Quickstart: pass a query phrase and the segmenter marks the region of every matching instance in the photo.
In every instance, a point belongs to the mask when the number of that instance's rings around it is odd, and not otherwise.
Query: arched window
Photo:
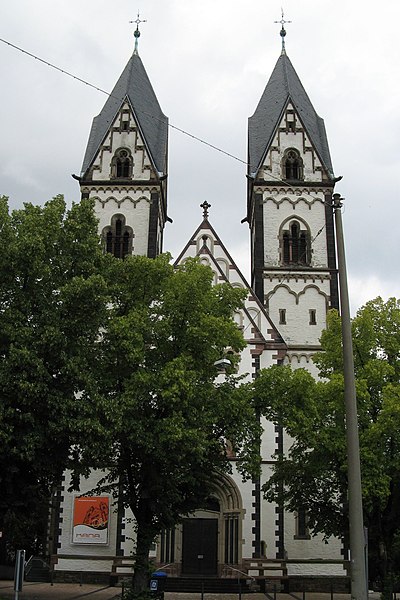
[[[132,253],[133,234],[132,229],[125,224],[125,217],[122,215],[114,215],[111,220],[111,225],[103,230],[103,237],[105,241],[105,251],[112,254],[117,258],[123,258]]]
[[[299,154],[296,150],[290,149],[285,155],[283,162],[283,179],[288,180],[303,180],[303,164]]]
[[[130,178],[132,175],[133,160],[129,149],[125,148],[121,148],[116,151],[114,156],[112,160],[111,169],[111,174],[113,178],[119,178],[123,179]]]
[[[284,265],[309,265],[310,261],[309,236],[307,231],[301,230],[299,222],[295,221],[290,223],[289,229],[282,232],[282,248],[281,257]]]

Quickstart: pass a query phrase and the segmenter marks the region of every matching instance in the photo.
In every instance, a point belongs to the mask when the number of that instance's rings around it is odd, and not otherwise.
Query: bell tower
[[[317,115],[305,90],[286,53],[284,39],[286,33],[282,16],[282,51],[255,111],[248,124],[248,193],[247,218],[251,233],[251,276],[253,289],[279,330],[288,347],[287,360],[294,366],[309,366],[311,354],[319,348],[319,338],[326,324],[326,313],[329,308],[338,306],[338,293],[332,200],[335,179],[323,120]]]
[[[82,197],[93,198],[105,250],[121,258],[130,254],[146,255],[155,258],[162,250],[163,231],[167,218],[167,174],[168,120],[161,109],[138,52],[139,25],[142,21],[137,17],[135,36],[135,47],[132,55],[100,113],[93,121],[79,180]]]

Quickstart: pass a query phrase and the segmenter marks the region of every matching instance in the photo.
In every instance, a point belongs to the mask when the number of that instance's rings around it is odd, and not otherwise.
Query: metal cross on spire
[[[145,22],[147,22],[147,20],[142,20],[141,21],[139,12],[138,10],[137,18],[136,20],[130,21],[128,22],[132,23],[136,23],[136,29],[134,32],[135,41],[134,54],[138,54],[138,39],[140,36],[139,24]]]
[[[285,20],[284,17],[284,12],[282,7],[281,9],[281,20],[279,21],[274,21],[274,23],[278,23],[281,24],[281,29],[280,34],[282,41],[282,54],[285,54],[285,41],[286,31],[284,27],[285,23],[291,23],[291,21]]]
[[[200,207],[203,208],[203,218],[206,219],[208,218],[208,210],[211,206],[212,205],[207,202],[208,201],[204,201],[201,205],[200,203]]]

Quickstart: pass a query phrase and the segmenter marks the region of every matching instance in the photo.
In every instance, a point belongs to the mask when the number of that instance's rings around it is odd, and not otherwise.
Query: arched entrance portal
[[[175,575],[198,576],[216,576],[220,575],[225,565],[240,565],[242,554],[242,524],[244,513],[240,492],[231,477],[224,475],[216,483],[213,491],[204,506],[200,508],[183,520],[181,524],[172,531],[164,532],[161,536],[158,548],[158,557],[161,564],[175,564]]]

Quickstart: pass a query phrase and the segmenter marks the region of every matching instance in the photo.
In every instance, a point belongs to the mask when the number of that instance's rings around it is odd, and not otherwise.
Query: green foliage
[[[289,510],[294,511],[301,507],[308,509],[310,530],[314,533],[321,533],[327,538],[331,535],[347,535],[347,509],[346,504],[347,474],[343,388],[341,326],[340,318],[335,310],[328,314],[327,327],[321,338],[323,351],[313,358],[323,380],[315,381],[304,370],[292,371],[286,367],[276,367],[263,372],[256,382],[256,392],[262,412],[283,426],[293,439],[287,456],[277,456],[277,468],[263,491],[268,499],[282,501]],[[370,548],[373,559],[370,569],[372,578],[391,579],[393,569],[400,570],[394,543],[400,533],[400,376],[400,302],[392,297],[385,303],[380,297],[369,302],[358,311],[352,323],[363,488],[364,520],[369,529]]]
[[[162,529],[172,527],[185,515],[199,507],[212,493],[219,474],[230,471],[231,465],[227,455],[227,439],[236,455],[238,468],[246,478],[259,468],[259,428],[249,386],[241,383],[232,373],[216,382],[218,372],[214,363],[223,356],[227,347],[239,352],[244,346],[244,338],[232,319],[232,313],[242,305],[244,292],[225,284],[213,286],[211,270],[194,260],[188,260],[176,270],[172,267],[168,255],[152,259],[136,256],[120,261],[111,256],[106,257],[104,276],[107,283],[110,302],[93,369],[96,373],[96,412],[92,414],[90,444],[80,449],[82,465],[107,469],[108,473],[99,488],[112,492],[135,516],[137,531],[135,593],[144,589],[147,583],[146,571],[150,544]]]
[[[0,201],[0,488],[0,529],[5,532],[1,558],[17,544],[33,550],[44,524],[51,491],[67,466],[73,471],[72,487],[78,488],[80,477],[96,467],[108,473],[100,485],[133,511],[137,525],[135,594],[147,588],[148,547],[161,530],[175,525],[182,516],[202,505],[212,493],[219,475],[231,470],[227,447],[236,454],[236,466],[245,478],[255,474],[259,466],[259,443],[260,429],[250,387],[230,372],[220,379],[215,364],[228,349],[238,353],[246,342],[232,319],[233,312],[241,307],[245,292],[226,285],[213,286],[212,271],[191,259],[175,270],[166,255],[153,260],[138,256],[119,260],[101,252],[92,203],[86,200],[68,210],[60,195],[41,207],[28,204],[23,209],[9,213],[6,198]]]
[[[5,553],[17,545],[33,549],[40,534],[40,526],[48,516],[48,506],[51,488],[58,481],[67,461],[71,444],[79,442],[81,437],[82,407],[76,395],[88,384],[89,366],[91,362],[101,320],[105,288],[99,269],[102,258],[92,204],[86,200],[67,211],[63,198],[59,196],[41,207],[26,204],[23,209],[9,213],[6,197],[0,199],[0,487],[0,528],[4,533],[0,551],[2,561],[6,559]]]

